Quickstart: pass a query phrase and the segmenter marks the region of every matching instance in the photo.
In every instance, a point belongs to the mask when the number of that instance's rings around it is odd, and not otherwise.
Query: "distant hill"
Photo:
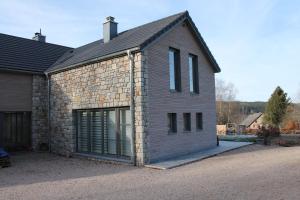
[[[240,106],[240,112],[245,115],[247,115],[253,113],[263,112],[265,111],[265,107],[267,103],[268,102],[261,102],[257,101],[259,102],[239,102]]]

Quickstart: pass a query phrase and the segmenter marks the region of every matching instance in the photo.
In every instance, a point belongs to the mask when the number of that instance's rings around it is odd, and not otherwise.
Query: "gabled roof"
[[[78,48],[72,50],[67,52],[52,65],[45,73],[50,73],[64,70],[94,61],[118,53],[122,52],[129,49],[141,50],[145,48],[149,44],[157,39],[161,35],[169,30],[177,24],[183,21],[187,20],[193,32],[196,37],[199,44],[201,48],[206,55],[212,66],[215,72],[220,72],[220,69],[218,65],[196,27],[192,20],[187,11],[186,11],[143,25],[120,33],[110,41],[106,43],[103,42],[103,40],[98,40]]]
[[[248,127],[252,124],[260,117],[264,114],[260,112],[258,113],[254,113],[247,116],[247,118],[242,121],[240,125],[244,125],[244,126]]]
[[[71,48],[63,46],[47,43],[37,41],[9,35],[3,34],[0,33],[0,70],[12,70],[33,73],[43,73],[47,69],[60,57],[67,51],[71,49]]]

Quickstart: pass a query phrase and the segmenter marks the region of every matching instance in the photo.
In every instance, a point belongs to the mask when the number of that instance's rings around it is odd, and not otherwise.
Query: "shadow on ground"
[[[138,168],[133,166],[122,164],[116,164],[106,163],[98,161],[94,161],[85,159],[73,158],[68,158],[48,153],[19,152],[11,155],[12,166],[8,168],[0,168],[0,188],[4,187],[27,184],[30,184],[42,182],[47,182],[79,178],[88,177],[103,176],[120,173],[131,170],[138,170]]]

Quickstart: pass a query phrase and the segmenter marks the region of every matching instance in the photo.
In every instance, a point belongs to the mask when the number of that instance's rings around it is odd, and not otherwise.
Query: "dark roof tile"
[[[68,50],[72,49],[71,48],[63,46],[47,43],[37,41],[9,35],[3,34],[0,33],[0,69],[11,70],[16,70],[37,73],[42,73],[54,63],[60,57]]]

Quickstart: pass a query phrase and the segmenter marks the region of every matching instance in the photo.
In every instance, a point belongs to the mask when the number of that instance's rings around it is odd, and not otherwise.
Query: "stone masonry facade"
[[[45,76],[41,75],[33,75],[32,78],[32,146],[34,150],[40,150],[41,145],[45,144],[47,147],[48,143],[48,98],[47,81]]]
[[[130,106],[130,69],[128,55],[120,56],[107,60],[101,61],[58,73],[50,76],[51,87],[50,104],[50,123],[51,151],[60,154],[68,156],[75,152],[76,146],[75,124],[73,120],[73,110],[81,109],[104,108]],[[147,120],[144,112],[147,108],[146,93],[146,84],[147,77],[146,72],[142,67],[142,54],[137,52],[134,56],[134,87],[135,119],[135,139],[136,163],[141,166],[147,162],[146,149],[147,149],[145,132],[146,130]]]

